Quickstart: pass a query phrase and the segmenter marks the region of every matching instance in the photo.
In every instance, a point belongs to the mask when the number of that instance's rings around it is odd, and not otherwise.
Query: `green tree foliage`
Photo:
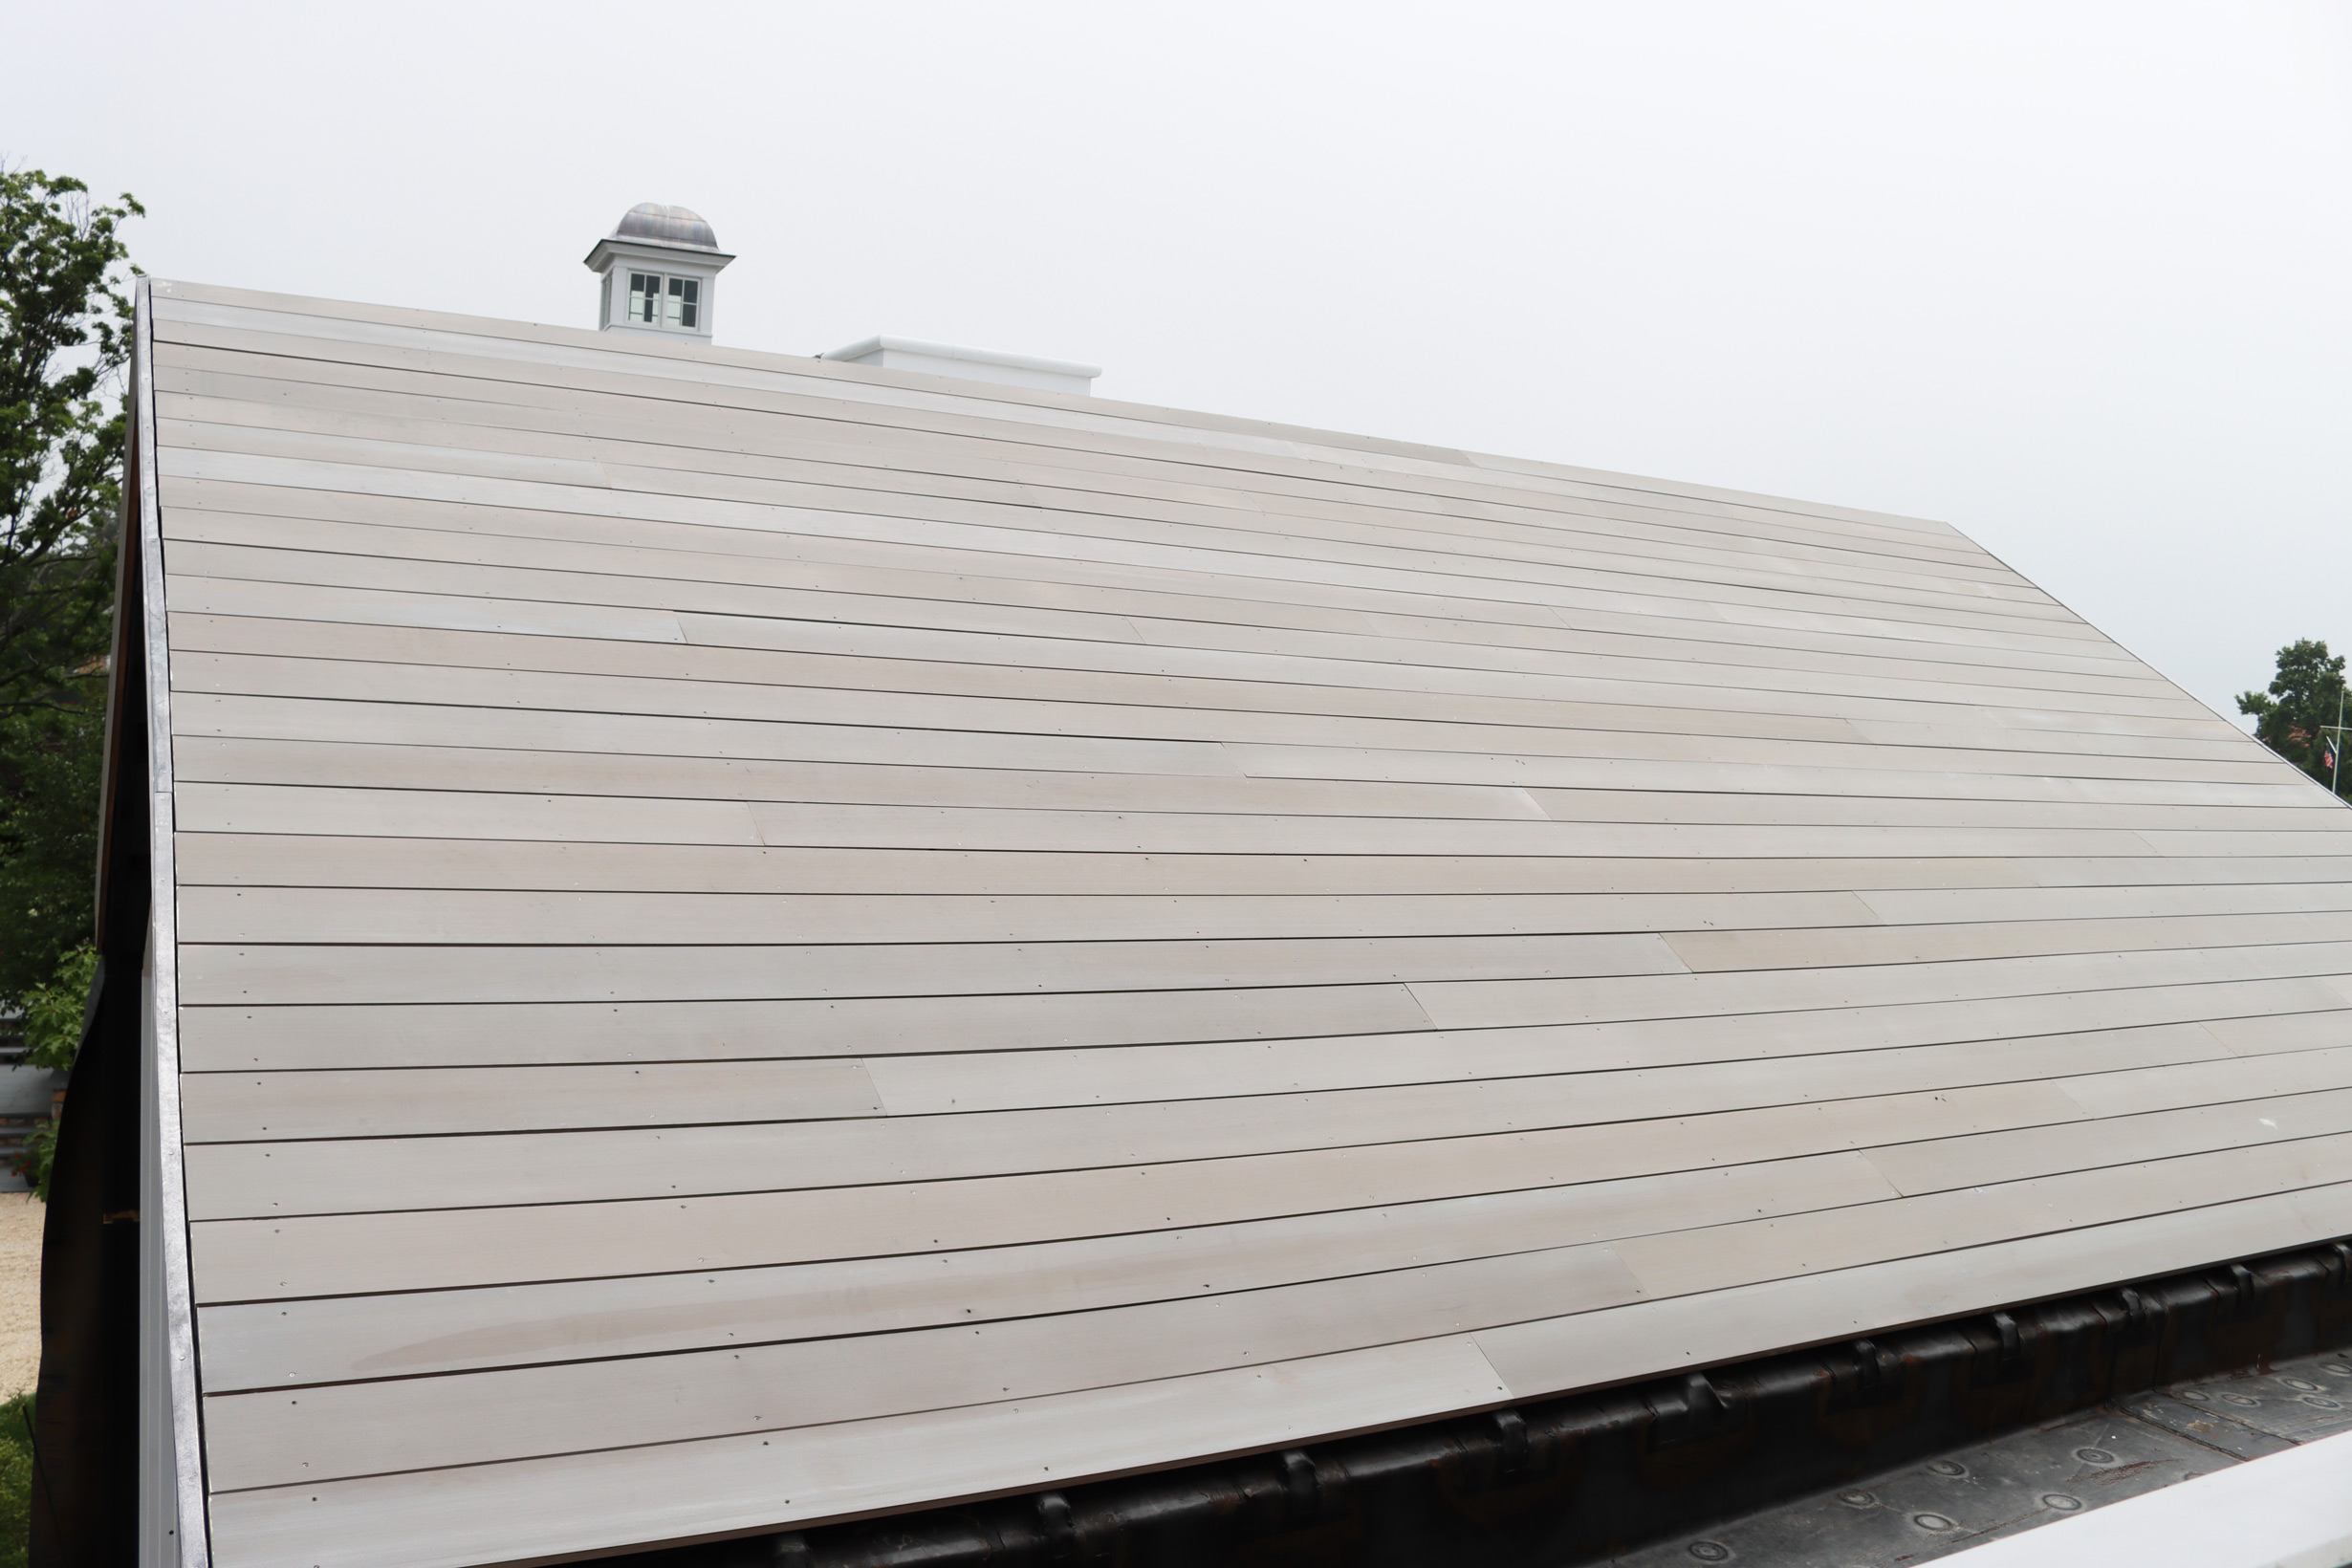
[[[142,208],[126,194],[119,206],[91,205],[82,183],[33,171],[0,172],[0,714],[77,705],[76,678],[103,649],[112,592],[112,535],[118,511],[123,430],[120,399],[106,395],[130,351],[131,306],[120,269],[128,256],[117,227]]]
[[[2345,656],[2330,656],[2325,641],[2300,640],[2277,651],[2276,674],[2266,692],[2249,691],[2236,698],[2240,713],[2256,718],[2256,738],[2322,783],[2329,783],[2329,771],[2322,766],[2323,727],[2337,725],[2345,687]]]
[[[0,1009],[22,1009],[39,989],[57,980],[65,956],[91,941],[102,755],[103,690],[90,681],[80,707],[0,716]]]
[[[116,205],[92,204],[82,183],[32,170],[0,170],[0,1009],[20,1008],[34,990],[54,980],[63,957],[90,940],[104,694],[124,426],[119,382],[130,346],[127,254],[119,226],[143,209],[127,194]]]
[[[65,955],[53,981],[31,991],[24,1009],[23,1031],[26,1047],[24,1060],[31,1066],[63,1070],[72,1065],[82,1032],[89,991],[98,965],[96,949],[86,945]]]
[[[98,967],[96,948],[85,945],[66,954],[52,981],[32,991],[25,1001],[23,1020],[24,1060],[34,1067],[69,1070],[78,1051],[91,986]],[[29,1134],[15,1167],[43,1203],[49,1199],[55,1141],[55,1125],[47,1122]]]
[[[27,1391],[0,1404],[0,1568],[22,1568],[28,1558],[32,1490],[35,1482],[33,1449],[34,1395]]]

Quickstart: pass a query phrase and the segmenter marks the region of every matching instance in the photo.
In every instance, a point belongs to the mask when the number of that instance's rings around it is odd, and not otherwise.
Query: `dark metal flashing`
[[[1140,1568],[1231,1564],[1261,1568],[1500,1568],[1578,1563],[2167,1383],[2237,1370],[2352,1342],[2352,1245],[2338,1242],[1971,1318],[1468,1417],[1163,1472],[840,1525],[603,1559],[615,1568],[734,1568],[756,1563],[816,1568],[997,1568],[1092,1563]]]
[[[42,1351],[35,1399],[35,1472],[32,1489],[30,1559],[35,1568],[136,1561],[139,1463],[142,972],[151,893],[146,696],[136,421],[126,455],[106,740],[98,897],[99,966],[79,1051],[68,1079],[44,1218],[40,1291]]]

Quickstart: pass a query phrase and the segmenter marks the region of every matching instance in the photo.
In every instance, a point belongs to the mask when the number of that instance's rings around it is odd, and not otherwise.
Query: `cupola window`
[[[700,279],[631,272],[627,320],[634,324],[662,326],[690,331],[699,331]]]

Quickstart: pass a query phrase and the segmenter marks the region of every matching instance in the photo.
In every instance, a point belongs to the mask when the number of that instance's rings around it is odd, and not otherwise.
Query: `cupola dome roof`
[[[718,247],[713,229],[699,215],[686,207],[647,202],[639,204],[624,214],[613,232],[613,237],[716,250]]]

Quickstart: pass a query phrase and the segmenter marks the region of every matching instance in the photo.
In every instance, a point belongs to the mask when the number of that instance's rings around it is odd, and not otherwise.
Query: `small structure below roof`
[[[611,234],[598,242],[584,261],[600,277],[599,327],[710,340],[716,276],[734,257],[719,250],[713,229],[700,215],[686,207],[642,202],[625,213]]]
[[[888,336],[876,336],[818,356],[827,360],[980,381],[1083,396],[1091,394],[1091,381],[1101,374],[1100,366]]]

